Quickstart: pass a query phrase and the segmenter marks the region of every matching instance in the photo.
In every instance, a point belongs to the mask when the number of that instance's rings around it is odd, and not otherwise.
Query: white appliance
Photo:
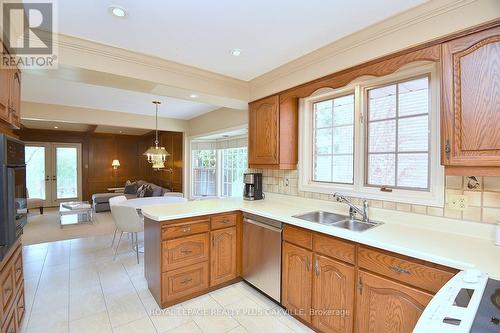
[[[483,273],[476,269],[469,269],[471,270],[462,271],[457,274],[442,287],[427,306],[417,323],[413,333],[429,333],[433,332],[440,333],[479,333],[500,332],[500,281],[489,279],[487,274]]]

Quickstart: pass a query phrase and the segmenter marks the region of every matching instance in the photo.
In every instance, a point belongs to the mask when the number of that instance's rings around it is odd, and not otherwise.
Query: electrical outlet
[[[287,178],[286,177],[284,181],[285,183],[285,187],[288,187],[289,185],[289,179]]]
[[[461,210],[468,208],[468,200],[467,196],[463,195],[451,195],[448,199],[448,206],[450,209]]]

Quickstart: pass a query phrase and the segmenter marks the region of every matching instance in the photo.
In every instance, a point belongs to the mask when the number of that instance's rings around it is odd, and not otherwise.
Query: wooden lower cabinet
[[[210,286],[214,286],[234,279],[237,277],[237,236],[236,227],[230,227],[232,228],[219,229],[211,232],[211,271]]]
[[[195,217],[159,222],[145,218],[145,230],[144,234],[145,242],[144,264],[145,274],[149,289],[159,305],[164,308],[214,290],[232,282],[238,281],[241,269],[241,212],[230,212],[222,214]]]
[[[356,315],[356,329],[358,333],[411,333],[423,311],[432,298],[432,294],[425,292],[379,276],[362,271],[359,271],[359,281]]]
[[[355,268],[351,265],[345,264],[339,261],[315,254],[314,257],[314,268],[312,298],[312,325],[323,332],[342,333],[351,333],[353,329],[355,276]]]
[[[22,264],[22,246],[20,241],[18,240],[12,247],[0,264],[0,328],[2,333],[17,333],[19,330],[20,324],[24,316],[25,309],[23,269]]]
[[[282,256],[282,304],[293,314],[299,317],[309,323],[311,322],[312,282],[312,272],[311,268],[312,262],[312,252],[283,241]]]

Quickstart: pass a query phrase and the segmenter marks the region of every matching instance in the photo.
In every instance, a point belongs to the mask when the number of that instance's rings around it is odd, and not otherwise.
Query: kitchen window
[[[244,137],[238,137],[222,140],[207,140],[199,139],[191,141],[191,153],[192,157],[191,166],[191,197],[195,198],[214,197],[225,197],[242,196],[243,190],[243,175],[248,166],[248,157],[247,148],[248,140],[246,136]]]
[[[434,64],[409,66],[393,74],[378,78],[362,78],[347,86],[339,89],[321,89],[311,96],[300,101],[299,152],[299,190],[331,194],[337,191],[356,197],[428,205],[442,206],[444,202],[444,173],[439,161],[439,80]]]
[[[353,184],[354,140],[354,94],[345,95],[313,103],[313,136],[314,140],[313,155],[313,170],[312,177],[313,181],[323,182]]]
[[[192,150],[192,168],[193,196],[199,197],[216,196],[217,192],[216,179],[217,181],[216,173],[217,161],[216,159],[217,151],[212,149],[205,149],[201,150]]]
[[[248,164],[247,159],[247,147],[242,147],[240,148],[235,148],[223,149],[221,152],[222,165],[221,186],[222,190],[220,195],[224,197],[239,196],[243,194],[243,174],[245,173]]]
[[[429,190],[429,76],[424,76],[370,89],[367,92],[367,151],[366,184],[370,186],[378,186],[392,189],[397,188],[403,188],[425,190]]]

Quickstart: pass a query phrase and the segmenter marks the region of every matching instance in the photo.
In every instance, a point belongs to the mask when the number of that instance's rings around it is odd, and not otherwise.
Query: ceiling
[[[246,128],[242,128],[240,129],[230,130],[228,131],[207,135],[200,137],[194,139],[193,141],[199,141],[214,140],[227,139],[228,137],[232,137],[243,136],[248,134],[248,129]]]
[[[88,124],[75,123],[67,122],[58,122],[41,120],[29,119],[22,119],[21,122],[24,127],[31,129],[49,130],[66,131],[86,132],[91,130],[94,125]],[[96,133],[125,134],[123,135],[143,135],[153,130],[149,129],[144,129],[124,127],[109,126],[103,125],[98,125],[93,132]]]
[[[244,80],[250,80],[277,67],[375,23],[425,2],[427,0],[348,0],[261,0],[243,1],[221,0],[152,0],[146,1],[124,0],[88,0],[84,1],[58,1],[58,28],[60,33],[167,59]],[[118,5],[126,9],[127,15],[123,18],[113,17],[108,9],[109,5]],[[232,56],[230,51],[235,48],[243,50],[239,57]]]
[[[178,119],[190,119],[199,115],[215,110],[219,107],[208,104],[162,96],[154,95],[147,93],[96,85],[73,81],[64,80],[40,75],[25,73],[23,76],[21,95],[22,101],[86,108],[154,116],[155,110],[152,101],[157,100],[162,102],[159,108],[159,116]]]

